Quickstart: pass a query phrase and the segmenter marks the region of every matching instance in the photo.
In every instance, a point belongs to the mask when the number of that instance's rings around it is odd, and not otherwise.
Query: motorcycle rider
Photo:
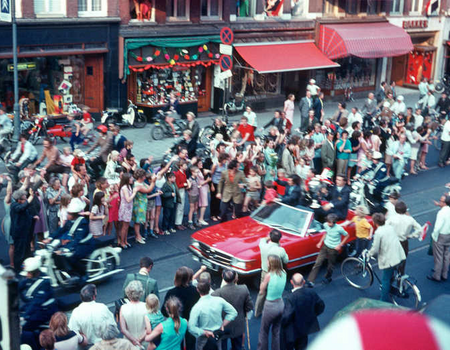
[[[89,232],[89,225],[87,219],[79,214],[84,211],[85,203],[77,198],[71,199],[71,201],[67,209],[68,215],[68,219],[63,227],[51,234],[51,238],[44,240],[44,243],[48,243],[53,239],[61,239],[62,247],[67,249],[69,251],[63,254],[62,250],[56,251],[54,258],[56,266],[67,272],[74,272],[79,276],[84,276],[85,272],[85,267],[82,259],[90,255],[95,249],[96,243],[94,238]]]
[[[101,172],[106,166],[107,159],[109,154],[113,148],[113,139],[112,134],[108,133],[108,129],[105,125],[101,125],[97,128],[101,134],[97,140],[85,154],[88,154],[98,147],[100,147],[99,154],[95,157],[90,158],[91,162],[91,166],[94,172],[94,175],[96,179],[99,177]]]
[[[33,332],[39,330],[39,327],[47,323],[53,314],[58,311],[56,301],[53,294],[53,290],[50,283],[50,279],[41,277],[40,273],[41,261],[40,257],[33,257],[25,259],[21,275],[27,276],[19,284],[19,291],[20,297],[24,304],[21,306],[21,312],[24,323],[22,326],[23,331]]]
[[[390,184],[390,178],[387,174],[387,168],[384,162],[381,161],[382,155],[380,152],[375,151],[372,155],[372,164],[358,175],[362,176],[369,172],[373,172],[373,174],[371,182],[375,182],[375,188],[373,194],[372,193],[373,198],[380,202],[382,201],[382,193],[385,188]],[[366,196],[370,195],[366,190]]]
[[[62,186],[66,187],[69,176],[70,171],[70,167],[64,166],[61,158],[59,149],[55,146],[50,138],[46,137],[43,142],[44,148],[41,157],[33,164],[36,166],[40,164],[47,157],[47,163],[41,171],[41,176],[45,177],[45,181],[49,182],[51,173],[62,174]]]
[[[14,163],[15,169],[10,169],[17,181],[17,176],[18,172],[37,160],[38,154],[36,149],[32,143],[28,141],[28,134],[21,134],[19,137],[19,142],[14,152],[11,157],[11,162]]]
[[[443,93],[442,91],[441,97],[438,101],[435,108],[441,115],[448,115],[450,111],[450,99],[449,99],[446,91],[444,91]]]

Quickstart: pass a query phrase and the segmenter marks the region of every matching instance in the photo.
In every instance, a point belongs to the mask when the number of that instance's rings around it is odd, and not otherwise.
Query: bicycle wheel
[[[421,295],[419,290],[417,286],[410,281],[406,279],[402,281],[402,290],[401,294],[399,288],[392,285],[390,295],[392,301],[395,305],[409,308],[413,309],[417,309],[421,300]],[[397,283],[397,279],[394,283]]]
[[[373,273],[371,269],[367,267],[365,269],[363,262],[359,258],[353,257],[349,257],[342,262],[341,269],[342,274],[350,285],[355,288],[363,290],[368,288],[372,285],[373,281]]]

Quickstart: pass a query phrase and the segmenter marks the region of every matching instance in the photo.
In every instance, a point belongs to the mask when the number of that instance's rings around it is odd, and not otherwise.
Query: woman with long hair
[[[133,203],[133,215],[134,229],[137,243],[145,244],[145,241],[141,234],[140,230],[141,226],[145,225],[147,218],[147,209],[148,201],[147,196],[153,189],[155,185],[156,177],[157,176],[153,176],[151,184],[149,185],[145,183],[146,177],[146,173],[144,169],[140,168],[135,171],[134,176],[136,181],[134,187],[136,194]],[[154,239],[158,236],[153,235]]]
[[[133,177],[128,173],[124,173],[122,176],[119,188],[120,203],[119,208],[120,235],[120,240],[122,248],[126,249],[132,246],[127,242],[128,231],[130,223],[132,217],[133,207],[133,200],[137,193],[137,189],[132,188],[133,181]]]
[[[179,349],[187,330],[187,319],[180,317],[182,305],[179,299],[175,297],[170,297],[165,304],[165,309],[168,315],[168,318],[157,326],[155,328],[150,334],[146,336],[145,341],[151,342],[161,334],[161,341],[157,348],[159,350],[166,350]]]
[[[73,350],[77,350],[78,346],[83,347],[87,345],[87,340],[86,336],[75,331],[71,331],[68,327],[68,323],[67,316],[62,312],[56,312],[52,317],[49,324],[50,328],[53,332],[55,337],[55,345],[54,343],[56,349]]]
[[[266,293],[266,299],[262,313],[261,326],[258,341],[258,350],[268,350],[268,341],[270,328],[272,327],[272,350],[280,350],[280,338],[281,320],[284,308],[284,303],[282,298],[282,294],[285,288],[286,282],[286,272],[284,271],[280,257],[275,255],[268,255],[268,272],[260,286],[260,294]]]

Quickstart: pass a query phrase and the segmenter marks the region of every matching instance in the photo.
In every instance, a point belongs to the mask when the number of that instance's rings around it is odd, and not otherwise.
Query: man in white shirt
[[[87,339],[88,345],[91,345],[101,341],[101,337],[99,333],[99,325],[106,324],[116,325],[113,315],[105,304],[96,302],[97,290],[95,284],[88,284],[82,288],[80,295],[82,302],[78,307],[73,310],[68,326],[70,330],[84,334]]]
[[[438,163],[439,167],[443,167],[448,164],[448,160],[450,153],[450,120],[446,120],[445,116],[440,118],[441,125],[443,125],[443,129],[441,137],[441,142],[442,144],[439,156],[439,160]]]
[[[394,113],[398,115],[400,113],[406,113],[406,106],[404,102],[404,97],[400,95],[400,96],[397,97],[396,102],[395,101],[391,108],[391,109]]]
[[[314,101],[318,96],[318,94],[320,91],[321,90],[319,86],[315,85],[316,83],[316,81],[314,79],[310,79],[306,89],[311,92],[311,96],[313,99]]]
[[[395,210],[395,206],[398,201],[400,197],[400,194],[396,191],[395,191],[388,195],[388,201],[385,205],[386,212],[385,214],[385,218],[387,221],[391,219],[390,218],[396,214]]]
[[[441,197],[441,202],[446,203],[440,210],[437,215],[434,230],[432,234],[433,244],[434,270],[434,274],[426,276],[429,279],[438,282],[447,280],[450,262],[450,254],[449,250],[450,246],[450,196],[446,195]]]
[[[362,124],[363,123],[363,119],[361,114],[359,112],[357,107],[353,107],[351,110],[351,113],[349,113],[348,118],[348,124],[347,131],[348,131],[350,136],[353,131],[352,126],[354,122],[358,122]]]
[[[424,118],[422,115],[422,110],[418,108],[415,110],[415,114],[413,115],[414,121],[414,129],[416,129],[423,124]]]
[[[418,238],[422,230],[421,225],[411,216],[407,214],[407,208],[406,204],[402,201],[398,201],[395,205],[395,212],[385,223],[393,227],[404,250],[406,258],[408,255],[409,249],[408,238]],[[405,273],[406,259],[399,267],[399,271],[402,275]]]
[[[428,83],[427,78],[423,78],[421,82],[419,83],[418,87],[420,95],[420,97],[418,98],[422,99],[427,95],[428,91]]]

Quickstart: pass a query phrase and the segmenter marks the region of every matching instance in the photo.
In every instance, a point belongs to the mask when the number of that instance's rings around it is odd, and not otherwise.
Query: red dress
[[[120,198],[118,193],[116,192],[115,192],[111,195],[112,199],[109,207],[109,213],[108,222],[112,222],[119,221],[118,215],[119,209]]]

